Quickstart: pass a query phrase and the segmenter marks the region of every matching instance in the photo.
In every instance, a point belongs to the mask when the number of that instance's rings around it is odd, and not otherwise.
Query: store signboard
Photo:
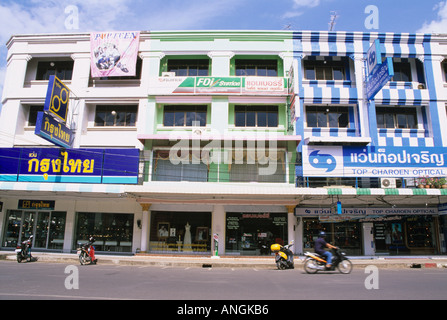
[[[139,160],[139,149],[70,149],[48,148],[0,148],[0,181],[71,183],[108,183],[135,184],[138,182]]]
[[[353,219],[363,218],[367,216],[370,217],[378,216],[411,215],[434,215],[438,214],[438,208],[343,208],[341,214],[341,215],[350,217]],[[299,207],[295,209],[295,216],[328,216],[333,215],[340,216],[337,213],[332,211],[331,208],[307,208]]]
[[[367,58],[368,74],[370,75],[376,71],[378,66],[382,64],[381,50],[380,43],[379,39],[376,39],[372,44],[368,50],[367,53]]]
[[[51,116],[43,112],[38,112],[36,120],[35,130],[35,134],[54,144],[64,148],[71,148],[74,139],[74,135],[73,131],[63,124],[57,121]]]
[[[44,105],[44,110],[60,121],[64,123],[67,121],[68,109],[70,95],[70,91],[68,87],[60,80],[56,76],[52,75],[49,79],[47,90],[46,99]]]
[[[315,146],[303,145],[303,176],[328,177],[379,177],[383,178],[400,177],[422,177],[426,176],[435,177],[443,177],[447,176],[447,148],[439,147],[380,147],[368,146],[364,147],[348,146]]]
[[[367,79],[366,84],[366,96],[367,100],[373,99],[376,94],[382,89],[385,84],[389,82],[394,75],[394,72],[392,58],[387,58],[384,63],[380,64],[375,70]]]
[[[55,208],[55,201],[51,200],[19,200],[18,205],[18,209],[24,209],[43,210],[54,210]]]
[[[252,94],[279,95],[287,95],[288,91],[287,87],[288,79],[281,77],[160,77],[149,79],[151,91],[150,95],[161,94],[174,94],[217,95],[221,94],[230,95],[236,95],[241,94],[248,95]]]

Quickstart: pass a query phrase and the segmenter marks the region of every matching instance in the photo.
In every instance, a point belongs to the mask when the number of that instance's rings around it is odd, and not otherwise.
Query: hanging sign
[[[374,72],[369,76],[366,82],[366,94],[367,100],[373,99],[376,94],[381,90],[384,85],[390,81],[394,74],[392,58],[387,58],[384,63],[380,64],[378,68],[376,68]]]
[[[52,75],[49,79],[49,82],[47,90],[46,98],[44,106],[44,111],[45,111],[53,116],[58,120],[64,123],[67,121],[68,109],[69,99],[70,95],[70,91],[68,87],[60,80],[56,76]]]
[[[102,77],[135,76],[136,74],[136,64],[139,47],[140,32],[97,32],[90,35],[91,55],[91,74],[93,78]]]
[[[54,144],[64,148],[71,148],[73,142],[74,136],[73,131],[63,124],[57,121],[51,116],[43,112],[38,112],[35,128],[35,134]]]

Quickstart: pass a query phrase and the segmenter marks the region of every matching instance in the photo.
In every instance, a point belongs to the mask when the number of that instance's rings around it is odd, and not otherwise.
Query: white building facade
[[[443,203],[447,202],[447,188],[418,188],[419,184],[438,184],[447,176],[446,153],[446,69],[444,65],[446,37],[418,34],[268,31],[140,31],[135,76],[92,77],[90,34],[13,35],[8,43],[8,65],[2,99],[0,122],[0,228],[1,249],[12,248],[31,233],[35,235],[34,250],[72,251],[90,235],[95,235],[97,251],[127,253],[211,254],[216,248],[219,255],[268,255],[270,243],[295,241],[295,252],[299,254],[311,248],[318,231],[325,230],[331,236],[331,241],[355,255],[394,254],[440,254],[445,253]],[[73,136],[69,149],[62,148],[34,133],[44,107],[50,75],[55,75],[71,90],[67,124]],[[373,98],[367,99],[364,86],[367,74],[366,53],[375,39],[379,39],[383,58],[392,58],[394,76]],[[59,164],[59,174],[51,174]]]

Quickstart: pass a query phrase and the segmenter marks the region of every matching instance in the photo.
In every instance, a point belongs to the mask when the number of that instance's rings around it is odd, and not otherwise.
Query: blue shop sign
[[[392,58],[387,58],[384,63],[380,64],[375,70],[368,78],[366,82],[366,94],[367,100],[373,99],[376,94],[382,89],[385,84],[389,82],[394,75],[394,72]]]
[[[138,182],[139,160],[139,149],[74,149],[52,148],[0,148],[0,181],[71,183],[100,183],[135,184]]]
[[[443,177],[447,176],[447,148],[439,147],[386,147],[366,146],[362,147],[350,146],[303,146],[303,176],[310,176],[359,177],[422,177],[426,176],[435,177]]]
[[[50,112],[54,116],[61,121],[65,123],[67,119],[70,91],[68,87],[60,80],[56,76],[52,75],[49,79],[49,82],[47,90],[46,99],[44,105],[44,111]]]
[[[52,143],[64,148],[71,148],[73,142],[74,136],[72,131],[62,123],[58,122],[51,116],[42,112],[38,112],[35,129],[35,134],[43,138]]]

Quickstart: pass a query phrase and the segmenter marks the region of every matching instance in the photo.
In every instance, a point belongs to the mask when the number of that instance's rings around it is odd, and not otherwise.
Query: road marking
[[[1,293],[0,291],[0,296],[5,296],[12,297],[10,296],[25,297],[32,297],[53,298],[63,298],[74,299],[79,300],[77,299],[98,300],[134,300],[133,298],[131,299],[127,298],[107,297],[91,297],[81,296],[61,295],[57,295],[37,294],[30,294],[10,293]]]

